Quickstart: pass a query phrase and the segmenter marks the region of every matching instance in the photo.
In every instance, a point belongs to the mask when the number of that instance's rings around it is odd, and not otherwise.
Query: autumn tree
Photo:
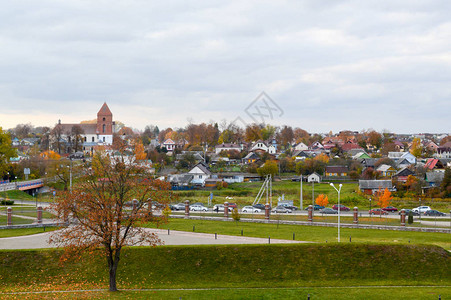
[[[440,186],[441,191],[444,198],[447,197],[451,197],[451,168],[447,167],[445,170],[444,175],[444,177]]]
[[[245,141],[250,142],[254,142],[259,140],[262,139],[261,132],[261,126],[257,124],[253,123],[246,126],[245,133]]]
[[[286,146],[292,143],[294,139],[294,134],[293,130],[291,126],[284,125],[281,129],[278,135],[278,139],[281,145]]]
[[[80,125],[74,125],[71,129],[70,135],[70,139],[73,150],[75,152],[82,150],[83,141],[83,137],[82,136],[84,133],[84,131]]]
[[[321,206],[325,207],[327,206],[329,202],[328,200],[328,196],[323,194],[321,194],[316,198],[315,202],[316,204]]]
[[[387,187],[383,192],[379,191],[378,194],[378,200],[377,205],[381,208],[383,208],[389,206],[393,197]]]
[[[383,139],[381,134],[373,130],[368,133],[368,138],[367,143],[371,145],[377,149],[380,149],[382,145]]]
[[[273,179],[278,172],[278,166],[276,161],[272,160],[268,160],[262,166],[257,169],[257,173],[261,176],[271,175]]]
[[[135,159],[138,161],[145,160],[147,156],[147,154],[145,153],[143,144],[141,140],[140,139],[136,139],[134,145],[134,149]]]
[[[307,144],[308,144],[310,135],[309,134],[306,130],[296,127],[293,131],[294,141],[295,139],[296,143],[303,142]]]
[[[6,174],[9,167],[9,161],[11,157],[15,157],[17,156],[15,148],[12,148],[11,143],[11,138],[9,133],[3,131],[1,126],[0,128],[0,178],[1,178]]]
[[[57,124],[52,130],[50,133],[50,136],[53,143],[53,148],[57,150],[58,154],[61,154],[62,149],[63,145],[62,141],[62,137],[64,133],[64,130],[61,124]]]
[[[69,220],[70,226],[54,232],[50,239],[51,242],[65,248],[65,255],[79,255],[84,252],[93,252],[100,251],[105,257],[108,265],[109,291],[117,291],[116,276],[123,247],[135,245],[156,245],[161,243],[156,234],[151,233],[138,225],[149,222],[160,222],[164,220],[164,215],[158,217],[152,213],[152,200],[164,204],[169,201],[169,184],[161,181],[149,179],[150,175],[148,168],[139,166],[133,162],[128,163],[122,155],[111,158],[103,153],[95,153],[92,162],[92,168],[85,167],[78,182],[73,188],[71,192],[63,192],[50,208],[56,213],[56,217],[59,222],[65,222]]]
[[[414,138],[412,142],[412,144],[410,149],[410,153],[416,157],[418,157],[417,158],[421,156],[423,150],[423,146],[420,139],[418,138]]]
[[[271,125],[267,124],[266,126],[261,129],[261,136],[263,140],[267,140],[274,136],[274,135],[276,131],[276,127],[275,127]]]

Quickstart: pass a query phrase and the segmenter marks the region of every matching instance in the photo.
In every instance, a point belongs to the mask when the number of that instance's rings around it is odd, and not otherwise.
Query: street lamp
[[[421,198],[419,198],[419,210],[418,208],[419,217],[420,227],[421,225]]]
[[[340,204],[340,194],[342,186],[342,184],[339,184],[339,189],[336,188],[333,183],[330,183],[330,187],[331,186],[337,191],[338,195],[338,242],[340,242],[340,209],[341,211]]]

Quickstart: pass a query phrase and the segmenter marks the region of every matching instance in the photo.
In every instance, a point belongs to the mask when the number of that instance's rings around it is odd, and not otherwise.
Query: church
[[[112,145],[113,141],[113,135],[116,131],[116,126],[113,120],[113,115],[105,101],[98,112],[96,122],[73,124],[64,124],[59,121],[55,128],[61,133],[61,140],[69,149],[67,152],[73,152],[69,151],[73,144],[73,137],[74,127],[77,126],[81,137],[80,150],[82,149],[84,153],[92,153],[93,147],[100,145]]]

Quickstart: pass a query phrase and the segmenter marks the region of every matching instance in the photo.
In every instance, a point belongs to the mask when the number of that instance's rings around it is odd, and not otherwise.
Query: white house
[[[193,167],[188,173],[188,174],[193,175],[193,179],[192,179],[191,183],[196,185],[200,185],[204,186],[205,182],[206,179],[210,178],[211,174],[212,174],[210,170],[202,163],[199,163]]]
[[[268,147],[265,142],[264,142],[260,140],[254,143],[249,151],[251,152],[258,151],[268,152]]]
[[[172,139],[168,139],[164,141],[163,146],[164,147],[166,148],[168,152],[173,152],[175,148],[175,143]]]
[[[317,183],[321,182],[321,176],[317,173],[315,172],[311,174],[307,177],[307,181],[310,182],[317,182]]]
[[[242,147],[237,144],[229,143],[224,143],[215,146],[215,153],[218,154],[222,151],[227,151],[234,150],[240,152],[242,151]]]
[[[296,151],[301,151],[308,150],[308,146],[306,145],[302,142],[298,143],[292,148]]]
[[[404,160],[406,160],[411,164],[416,164],[416,157],[409,152],[389,152],[388,155],[388,157],[396,162]]]

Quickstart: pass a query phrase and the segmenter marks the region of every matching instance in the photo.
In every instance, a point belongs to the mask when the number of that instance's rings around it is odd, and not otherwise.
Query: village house
[[[343,177],[348,176],[349,170],[347,166],[326,166],[325,172],[325,176],[332,177]]]

